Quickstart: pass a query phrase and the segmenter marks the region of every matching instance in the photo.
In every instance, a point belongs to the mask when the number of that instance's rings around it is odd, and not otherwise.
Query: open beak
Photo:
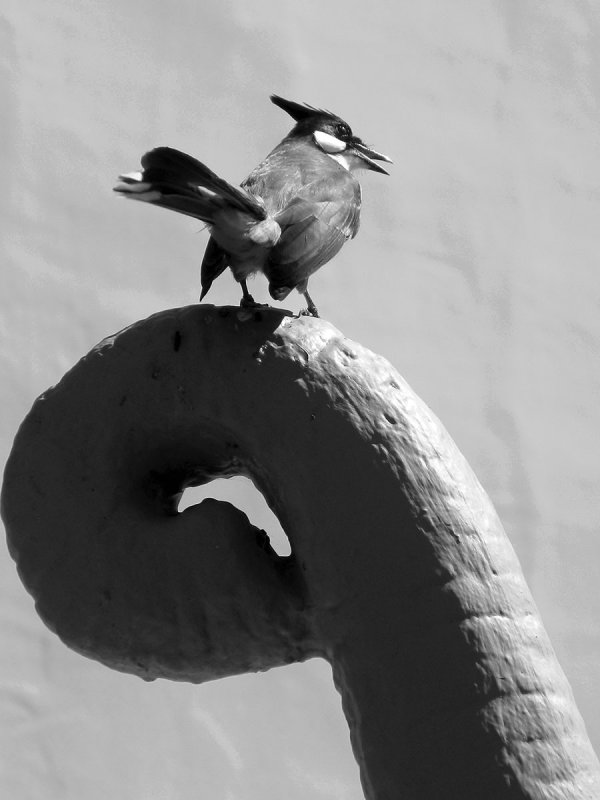
[[[389,157],[377,151],[366,146],[360,141],[353,141],[351,146],[359,157],[365,162],[368,169],[388,175],[390,174],[382,167],[375,161],[383,161],[389,163],[393,163]]]

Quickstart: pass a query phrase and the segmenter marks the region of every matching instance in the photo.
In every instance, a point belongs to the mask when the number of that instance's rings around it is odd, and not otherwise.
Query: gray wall
[[[506,526],[597,750],[600,746],[600,616],[599,567],[600,407],[598,254],[600,250],[600,14],[595,0],[509,0],[342,3],[163,0],[8,2],[0,13],[0,125],[1,370],[0,460],[3,464],[19,423],[36,397],[102,337],[158,310],[196,302],[205,234],[192,220],[118,199],[110,190],[117,172],[135,169],[142,151],[164,143],[189,151],[229,180],[239,180],[290,129],[289,118],[267,101],[271,92],[335,110],[368,142],[395,159],[391,177],[364,175],[362,228],[358,238],[311,281],[311,292],[323,315],[350,337],[387,357],[444,422],[489,492]],[[344,719],[327,664],[316,662],[197,687],[142,681],[110,671],[67,650],[39,621],[5,549],[0,559],[0,689],[0,791],[15,800],[61,800],[206,798],[359,800],[362,796]],[[215,303],[237,303],[238,287],[224,274],[206,299]],[[261,278],[250,287],[259,301],[268,297]],[[296,294],[286,306],[298,311],[303,300]],[[261,520],[249,493],[250,517]]]

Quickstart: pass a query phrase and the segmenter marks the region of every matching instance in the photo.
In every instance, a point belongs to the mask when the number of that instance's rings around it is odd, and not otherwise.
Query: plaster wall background
[[[315,3],[169,0],[4,2],[0,11],[0,266],[3,290],[0,296],[0,462],[4,464],[18,425],[35,398],[103,337],[158,310],[197,301],[199,266],[207,236],[192,220],[118,199],[110,190],[117,172],[135,169],[143,151],[163,143],[189,151],[230,181],[239,180],[290,130],[290,119],[267,101],[271,92],[335,110],[368,142],[395,159],[391,177],[364,174],[362,231],[310,284],[321,314],[351,338],[386,356],[441,418],[493,499],[518,555],[597,751],[600,747],[600,622],[599,560],[600,342],[600,10],[594,0],[422,0],[418,3]],[[194,687],[163,682],[149,684],[112,672],[67,650],[39,621],[4,546],[0,558],[0,794],[17,800],[227,798],[362,799],[346,726],[327,665],[319,661]],[[216,304],[238,302],[238,287],[224,274],[206,299]],[[260,506],[248,491],[244,506],[255,523],[267,526]],[[268,297],[260,277],[251,289],[259,301]],[[285,306],[299,310],[303,299],[296,294]]]

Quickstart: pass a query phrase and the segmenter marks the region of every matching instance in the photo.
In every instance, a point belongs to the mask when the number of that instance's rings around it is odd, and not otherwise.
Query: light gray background
[[[199,265],[207,237],[192,220],[121,200],[110,192],[116,172],[135,169],[144,150],[164,143],[187,150],[229,180],[240,180],[290,129],[290,119],[267,101],[271,92],[335,110],[368,142],[395,159],[391,177],[365,174],[362,231],[310,284],[321,313],[347,335],[387,357],[442,419],[491,495],[511,538],[597,750],[600,746],[599,446],[600,16],[597,0],[423,0],[408,2],[128,0],[4,0],[0,14],[1,440],[3,464],[19,423],[35,398],[103,337],[155,311],[195,302],[199,288]],[[13,800],[169,800],[181,798],[240,800],[362,798],[344,719],[327,664],[320,661],[199,686],[144,682],[110,671],[67,650],[40,622],[4,547],[0,559],[0,794]],[[206,298],[214,303],[236,303],[239,290],[225,274]],[[269,524],[249,491],[243,506],[258,524]],[[258,300],[267,299],[266,284],[260,278],[250,287]],[[297,311],[303,302],[296,294],[286,305]]]

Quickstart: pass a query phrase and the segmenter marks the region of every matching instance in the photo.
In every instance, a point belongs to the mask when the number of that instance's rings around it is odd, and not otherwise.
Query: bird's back
[[[336,199],[352,203],[360,196],[360,185],[353,175],[333,160],[330,156],[313,146],[308,137],[306,139],[286,138],[251,172],[241,185],[254,196],[261,197],[269,214],[275,216],[299,196],[307,198],[313,197],[318,202],[327,199]]]

